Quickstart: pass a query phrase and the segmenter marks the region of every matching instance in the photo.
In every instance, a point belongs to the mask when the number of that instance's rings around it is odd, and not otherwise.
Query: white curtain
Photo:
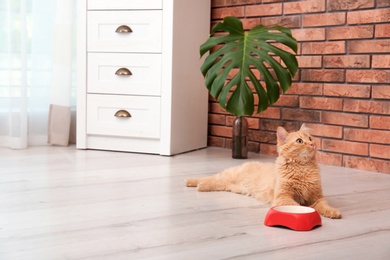
[[[45,144],[66,145],[75,139],[69,138],[71,129],[75,129],[73,122],[75,103],[75,74],[74,70],[75,52],[75,0],[0,0],[0,146],[16,149],[23,149],[31,145],[41,145]]]

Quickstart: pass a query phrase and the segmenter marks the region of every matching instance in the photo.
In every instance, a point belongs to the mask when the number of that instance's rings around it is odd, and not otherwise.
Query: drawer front
[[[107,53],[88,53],[88,66],[87,93],[119,94],[148,95],[154,95],[159,96],[161,93],[161,54]]]
[[[88,0],[88,10],[111,10],[132,9],[162,9],[162,0],[108,0]]]
[[[104,95],[88,94],[87,99],[87,134],[92,135],[120,136],[123,137],[148,138],[158,139],[160,136],[160,97],[129,96],[109,95]],[[121,110],[126,110],[132,117],[118,117],[114,115]]]
[[[152,10],[150,11],[88,11],[88,16],[87,51],[91,52],[138,52],[161,53],[162,45],[162,10]]]

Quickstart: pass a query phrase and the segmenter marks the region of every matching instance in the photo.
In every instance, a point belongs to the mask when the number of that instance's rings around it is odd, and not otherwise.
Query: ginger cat
[[[269,203],[273,206],[288,205],[297,205],[308,206],[314,208],[323,216],[336,219],[341,218],[341,214],[339,210],[329,206],[322,193],[320,170],[315,158],[316,152],[316,147],[307,127],[303,124],[299,131],[289,133],[282,127],[278,127],[277,132],[277,146],[278,156],[275,163],[247,162],[242,165],[229,168],[215,175],[206,177],[186,179],[186,185],[189,187],[197,187],[199,191],[228,191],[251,196],[265,203]]]

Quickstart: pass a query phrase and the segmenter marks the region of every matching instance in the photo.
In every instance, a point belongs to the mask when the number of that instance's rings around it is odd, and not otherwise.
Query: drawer
[[[87,134],[92,135],[101,135],[114,136],[158,139],[160,136],[160,97],[126,96],[110,95],[87,94]],[[130,117],[118,117],[114,115],[121,110],[125,110],[130,113]]]
[[[107,10],[140,9],[162,9],[162,0],[109,0],[111,1],[103,0],[88,0],[88,10]]]
[[[88,53],[88,67],[87,90],[88,93],[122,94],[143,95],[155,95],[159,96],[161,93],[161,54],[146,54],[124,53]]]
[[[87,38],[87,51],[92,52],[138,52],[161,53],[162,45],[162,10],[151,10],[149,11],[89,11],[87,14],[87,25],[88,29]]]

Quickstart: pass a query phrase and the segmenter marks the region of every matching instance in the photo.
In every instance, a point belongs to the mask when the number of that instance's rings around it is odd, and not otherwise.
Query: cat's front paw
[[[197,190],[201,192],[207,192],[212,190],[212,187],[206,182],[199,182],[197,186]]]
[[[333,208],[329,208],[319,213],[325,217],[333,219],[338,219],[342,218],[342,214],[341,214],[340,210]]]
[[[197,187],[198,183],[197,179],[193,178],[194,179],[189,178],[191,179],[186,179],[185,182],[186,186],[189,187]]]
[[[198,183],[198,191],[213,191],[217,190],[214,184],[214,183],[207,181],[202,181]]]

